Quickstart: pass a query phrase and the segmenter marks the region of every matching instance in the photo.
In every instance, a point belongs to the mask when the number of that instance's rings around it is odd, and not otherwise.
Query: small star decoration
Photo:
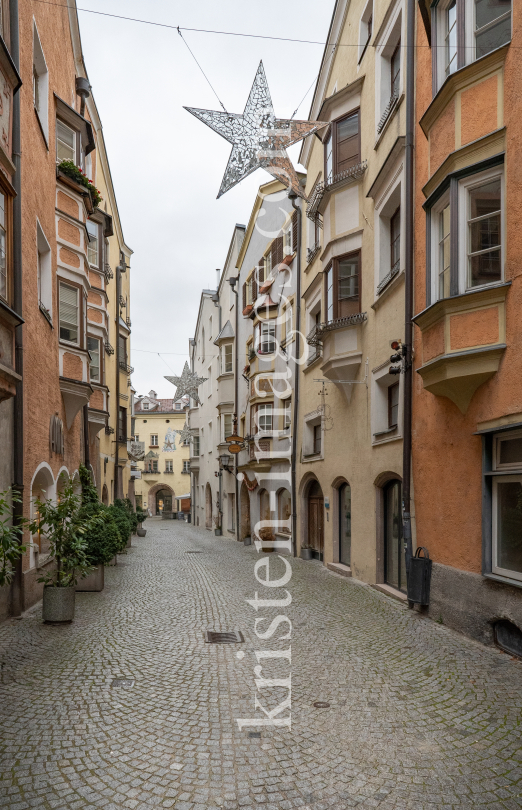
[[[296,173],[285,149],[318,130],[328,126],[328,122],[308,121],[276,118],[262,62],[260,62],[244,111],[243,115],[185,107],[185,109],[219,134],[233,145],[227,167],[217,196],[218,198],[258,168],[263,168],[286,186],[305,198]]]
[[[176,430],[175,432],[179,434],[180,438],[180,444],[187,443],[192,440],[192,434],[186,422],[182,430]]]
[[[165,379],[177,386],[174,398],[175,402],[185,396],[190,396],[197,404],[201,404],[198,394],[198,387],[209,378],[198,377],[195,372],[190,371],[188,362],[185,362],[184,368],[181,376],[165,376]]]

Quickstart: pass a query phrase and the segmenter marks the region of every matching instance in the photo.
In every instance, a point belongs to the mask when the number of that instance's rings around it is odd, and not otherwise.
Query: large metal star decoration
[[[192,440],[192,433],[186,422],[182,430],[176,430],[175,432],[179,434],[180,438],[180,444],[185,443],[185,444]]]
[[[188,362],[185,362],[183,372],[181,376],[165,376],[165,379],[177,386],[174,398],[175,402],[183,396],[190,396],[197,404],[201,404],[198,394],[198,387],[209,378],[198,377],[195,372],[190,371]]]
[[[185,107],[185,109],[207,125],[233,145],[227,167],[217,197],[221,196],[258,168],[262,167],[287,187],[292,189],[300,196],[306,199],[293,166],[285,149],[318,130],[328,126],[327,122],[280,119],[276,118],[262,62],[260,62],[244,111],[243,115]]]

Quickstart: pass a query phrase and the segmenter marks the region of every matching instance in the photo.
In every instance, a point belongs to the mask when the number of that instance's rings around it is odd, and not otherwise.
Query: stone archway
[[[162,483],[158,483],[150,488],[147,497],[147,505],[150,515],[156,515],[156,494],[161,490],[166,490],[171,493],[172,501],[174,501],[175,496],[175,492],[168,484]]]
[[[240,494],[240,539],[243,540],[246,538],[251,536],[250,513],[250,498],[247,486],[243,480],[241,485]]]
[[[205,526],[208,530],[212,528],[212,493],[211,488],[209,483],[207,482],[205,490]]]

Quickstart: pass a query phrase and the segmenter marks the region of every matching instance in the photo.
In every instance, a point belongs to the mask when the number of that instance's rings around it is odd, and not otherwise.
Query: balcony
[[[109,356],[114,354],[115,352],[114,348],[112,346],[108,340],[106,340],[104,345],[105,351]]]
[[[156,470],[146,469],[141,472],[145,475],[159,475],[159,470]]]
[[[511,282],[493,285],[438,301],[413,318],[422,333],[422,365],[416,370],[422,379],[424,388],[437,396],[447,396],[464,415],[477,389],[498,371],[500,361],[506,348],[506,308],[505,301]]]
[[[365,160],[335,175],[329,175],[326,181],[316,183],[311,192],[306,210],[306,216],[314,222],[318,215],[324,213],[330,197],[330,192],[335,191],[362,178],[367,168],[367,160]]]
[[[361,340],[361,332],[362,326],[367,320],[367,313],[363,312],[340,318],[316,325],[306,338],[309,345],[315,347],[315,354],[309,360],[309,365],[322,354],[322,361],[320,367],[322,374],[334,383],[338,382],[349,403],[353,386],[343,384],[355,379],[362,361]]]
[[[119,363],[119,368],[123,371],[128,374],[132,374],[134,372],[134,368],[131,366],[127,364],[125,360],[120,360]]]

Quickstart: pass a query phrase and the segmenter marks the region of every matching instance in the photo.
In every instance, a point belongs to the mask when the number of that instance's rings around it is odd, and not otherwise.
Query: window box
[[[242,313],[244,317],[250,317],[253,311],[253,305],[249,304],[243,309]]]
[[[57,176],[63,179],[74,182],[77,188],[75,190],[85,189],[89,192],[89,196],[93,209],[99,207],[103,199],[100,193],[93,183],[89,180],[81,169],[71,160],[62,160],[57,166]]]

